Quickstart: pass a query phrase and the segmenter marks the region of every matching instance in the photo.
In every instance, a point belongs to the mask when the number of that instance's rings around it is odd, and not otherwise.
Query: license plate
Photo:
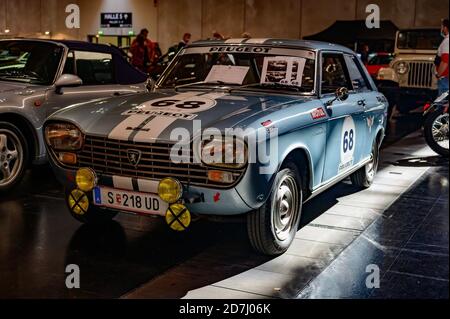
[[[104,187],[96,187],[93,191],[94,204],[98,206],[142,214],[156,215],[165,216],[166,212],[168,208],[168,204],[160,199],[158,195],[120,190]]]

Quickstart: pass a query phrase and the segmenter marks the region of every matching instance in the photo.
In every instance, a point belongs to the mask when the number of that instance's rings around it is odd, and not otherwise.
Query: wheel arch
[[[308,151],[306,147],[302,146],[297,146],[287,151],[280,162],[279,170],[286,162],[290,161],[294,162],[298,169],[302,179],[302,184],[303,189],[307,191],[309,196],[312,191],[313,175],[313,166],[310,152]]]
[[[38,145],[39,141],[36,131],[30,121],[23,116],[15,113],[2,113],[0,116],[0,121],[8,122],[18,127],[18,128],[22,133],[25,137],[27,141],[29,149],[29,160],[31,161],[38,156],[39,149]]]

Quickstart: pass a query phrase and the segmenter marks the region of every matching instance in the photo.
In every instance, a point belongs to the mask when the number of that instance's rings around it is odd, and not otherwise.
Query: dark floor
[[[178,234],[172,232],[159,220],[122,215],[117,221],[100,228],[80,225],[70,217],[66,210],[61,190],[47,165],[30,171],[23,182],[13,193],[0,198],[0,298],[116,298],[124,296],[141,297],[132,292],[150,282],[152,289],[145,291],[146,298],[177,298],[185,296],[188,291],[212,284],[264,264],[270,259],[253,253],[247,241],[245,226],[241,223],[214,223],[203,221],[195,223],[189,232]],[[448,161],[437,160],[433,169],[409,192],[405,194],[384,214],[384,218],[374,223],[346,248],[331,265],[321,272],[317,271],[313,284],[326,288],[332,271],[349,270],[354,262],[372,262],[379,265],[383,275],[380,289],[372,293],[370,297],[405,297],[409,295],[428,297],[448,297]],[[385,145],[397,142],[420,126],[420,118],[417,114],[399,118],[392,126]],[[65,267],[69,264],[78,264],[81,270],[81,289],[68,290],[65,285]],[[338,280],[340,289],[347,292],[334,297],[368,297],[353,286],[346,276],[333,276],[334,283]],[[308,297],[308,287],[300,293],[299,297]]]

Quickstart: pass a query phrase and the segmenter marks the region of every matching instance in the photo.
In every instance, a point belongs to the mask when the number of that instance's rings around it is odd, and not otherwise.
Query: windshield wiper
[[[180,88],[187,88],[192,86],[203,85],[214,85],[214,84],[230,86],[231,85],[236,85],[236,83],[228,83],[221,81],[216,81],[210,82],[200,81],[198,82],[190,83],[182,85],[175,86],[175,91],[177,91],[177,93]]]
[[[299,92],[307,92],[303,88],[286,84],[278,83],[255,83],[251,84],[245,85],[239,87],[230,89],[230,94],[232,91],[239,90],[243,90],[256,88],[260,88],[265,89],[263,88],[274,89],[281,89],[294,91]]]

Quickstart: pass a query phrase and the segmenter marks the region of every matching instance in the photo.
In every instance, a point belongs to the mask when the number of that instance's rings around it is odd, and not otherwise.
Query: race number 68
[[[348,151],[352,151],[354,146],[354,130],[352,129],[349,131],[345,131],[343,141],[343,149],[344,153],[347,153]]]

